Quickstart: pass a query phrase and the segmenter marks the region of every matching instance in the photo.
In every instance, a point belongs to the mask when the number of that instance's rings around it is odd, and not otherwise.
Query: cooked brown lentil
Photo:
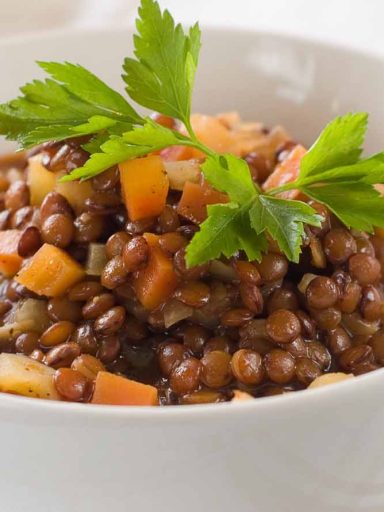
[[[342,228],[336,228],[331,230],[324,236],[324,250],[327,257],[330,262],[335,265],[345,263],[351,255],[357,252],[357,244],[351,233],[347,230]]]
[[[71,242],[75,233],[75,228],[72,220],[69,216],[62,213],[56,213],[47,217],[42,223],[41,230],[43,241],[61,248],[67,247]]]
[[[381,272],[380,263],[376,258],[369,255],[362,253],[354,255],[349,259],[349,271],[352,277],[358,281],[362,285],[372,284],[379,279]]]
[[[264,378],[263,360],[261,355],[255,351],[247,349],[241,349],[234,353],[231,362],[231,367],[234,377],[242,383],[246,385],[260,385]]]
[[[22,354],[29,355],[38,347],[39,337],[38,333],[34,332],[26,332],[19,335],[16,339],[15,344],[15,348],[17,352]]]
[[[295,314],[288,310],[283,309],[279,309],[270,314],[266,322],[266,331],[271,340],[277,343],[289,343],[299,336],[301,329],[301,325],[299,320]]]
[[[20,239],[18,243],[18,253],[21,257],[26,258],[30,257],[38,250],[42,243],[40,232],[37,227],[33,226],[27,226],[22,232]]]
[[[59,214],[65,215],[70,218],[74,215],[71,207],[66,199],[62,195],[54,191],[47,194],[42,203],[40,207],[40,217],[43,222],[52,215]]]
[[[123,251],[124,246],[133,238],[129,234],[123,231],[118,231],[109,237],[106,243],[106,254],[108,259],[112,259],[115,256],[121,256]]]
[[[323,276],[319,276],[312,280],[309,284],[306,290],[306,297],[309,307],[316,309],[323,309],[331,307],[337,302],[338,296],[338,290],[336,285],[334,281],[327,277]]]
[[[149,252],[148,248],[148,244],[144,237],[138,236],[131,239],[123,248],[122,257],[125,268],[127,272],[133,272],[139,269],[141,265],[144,265],[147,260]]]
[[[181,396],[192,392],[198,389],[200,384],[201,362],[197,359],[192,357],[183,361],[177,366],[172,371],[169,379],[170,387],[177,395]]]
[[[213,351],[203,355],[201,362],[201,381],[210,388],[221,388],[229,384],[232,378],[231,365],[231,357],[228,353],[221,351]]]
[[[75,324],[71,322],[63,320],[53,324],[44,331],[39,340],[42,347],[47,348],[55,346],[63,343],[68,340],[75,328]]]
[[[279,384],[288,384],[294,378],[295,374],[295,360],[293,356],[288,352],[284,350],[278,349],[273,349],[265,355],[264,359],[264,363],[267,375],[272,382]]]
[[[188,356],[188,352],[183,344],[177,343],[170,341],[165,342],[161,343],[158,349],[158,353],[159,365],[162,373],[165,377],[169,377],[173,370]]]
[[[282,255],[273,253],[268,253],[263,256],[261,262],[256,265],[260,273],[262,280],[266,282],[275,281],[279,280],[284,278],[288,270],[288,262],[286,258]]]
[[[85,400],[87,392],[87,387],[89,390],[89,381],[83,374],[76,370],[69,368],[61,368],[55,373],[54,381],[58,392],[65,400],[77,402],[81,402]]]

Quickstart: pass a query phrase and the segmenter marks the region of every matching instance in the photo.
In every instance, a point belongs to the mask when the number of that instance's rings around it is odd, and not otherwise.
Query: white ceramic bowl
[[[161,408],[126,408],[57,403],[0,395],[0,511],[5,512],[127,512],[197,512],[382,512],[384,508],[384,369],[348,382],[322,389],[234,404]],[[260,119],[269,124],[282,123],[300,140],[309,143],[328,120],[337,114],[364,109],[371,113],[369,150],[382,149],[384,121],[382,94],[383,60],[342,49],[273,35],[206,29],[195,99],[195,110],[213,112],[237,108],[247,119]],[[73,60],[88,66],[115,86],[118,82],[120,61],[131,51],[129,32],[57,33],[25,39],[13,39],[0,44],[1,101],[14,96],[18,85],[37,75],[33,59]]]

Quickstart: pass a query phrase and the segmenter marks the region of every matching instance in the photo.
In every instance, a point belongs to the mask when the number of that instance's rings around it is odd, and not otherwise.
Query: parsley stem
[[[188,118],[184,120],[184,125],[189,135],[192,140],[197,140],[196,136],[194,132],[189,118]]]
[[[298,188],[296,181],[294,182],[288,183],[284,185],[268,190],[268,194],[271,195],[276,195],[282,192],[283,192],[296,189]]]
[[[201,142],[198,139],[195,134],[189,121],[188,119],[188,124],[186,121],[184,124],[188,132],[190,139],[186,139],[183,143],[183,144],[188,145],[194,147],[199,150],[206,154],[208,156],[214,156],[215,154],[216,153],[206,146]]]

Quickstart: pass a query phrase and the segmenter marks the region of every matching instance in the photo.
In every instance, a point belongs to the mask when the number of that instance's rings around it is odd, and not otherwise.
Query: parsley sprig
[[[201,169],[205,178],[212,186],[228,195],[229,203],[208,206],[208,216],[187,248],[186,258],[189,267],[222,256],[229,257],[242,250],[250,260],[259,260],[268,247],[268,238],[272,238],[291,262],[299,260],[305,225],[320,226],[322,218],[307,202],[279,198],[281,192],[297,189],[307,196],[327,206],[346,226],[371,232],[375,226],[384,227],[384,202],[373,184],[384,183],[384,152],[361,160],[362,148],[367,125],[367,113],[358,113],[336,118],[323,130],[318,139],[302,159],[298,178],[292,183],[264,192],[253,182],[246,162],[230,154],[219,155],[202,144],[195,135],[190,122],[192,92],[200,50],[200,30],[197,23],[186,33],[167,11],[162,12],[156,0],[142,0],[137,21],[137,33],[134,37],[134,57],[124,59],[123,78],[128,96],[141,106],[178,119],[185,126],[187,135],[165,127],[138,113],[128,100],[82,66],[69,63],[37,62],[49,76],[45,81],[36,80],[21,87],[21,97],[0,106],[0,133],[26,148],[51,140],[59,141],[83,135],[92,137],[83,147],[91,154],[83,167],[76,169],[62,179],[66,181],[88,179],[125,160],[140,157],[173,145],[191,146],[207,154]]]

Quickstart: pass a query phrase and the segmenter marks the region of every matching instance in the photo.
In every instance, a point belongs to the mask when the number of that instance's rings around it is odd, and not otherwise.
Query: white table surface
[[[161,5],[170,9],[177,19],[186,23],[199,19],[202,25],[213,24],[262,29],[331,41],[373,51],[384,55],[384,32],[383,28],[384,0],[267,0],[263,2],[259,0],[160,0]],[[16,34],[37,31],[54,30],[59,27],[72,26],[82,26],[123,25],[133,21],[139,0],[0,0],[0,38]]]

